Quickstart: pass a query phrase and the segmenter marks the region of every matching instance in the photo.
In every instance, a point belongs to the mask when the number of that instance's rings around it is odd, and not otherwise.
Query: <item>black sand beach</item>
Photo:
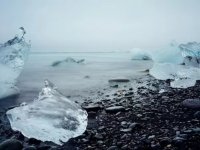
[[[81,104],[83,108],[87,110],[89,117],[88,127],[84,134],[78,137],[71,139],[62,146],[58,146],[52,143],[42,142],[35,139],[28,139],[18,132],[14,132],[10,127],[9,123],[5,115],[5,109],[1,111],[0,129],[1,141],[13,139],[19,141],[25,149],[52,150],[54,149],[59,150],[73,149],[88,150],[88,149],[95,150],[115,150],[119,149],[128,150],[182,150],[200,150],[200,106],[195,108],[189,108],[181,103],[186,99],[200,98],[200,82],[197,82],[194,87],[183,89],[174,89],[169,87],[169,81],[160,81],[148,75],[146,75],[136,80],[138,85],[141,85],[136,92],[133,88],[127,87],[120,88],[116,87],[111,87],[114,93],[108,96],[106,92],[102,94],[102,99],[95,103],[90,100],[86,100]],[[8,145],[12,146],[13,145],[17,147],[16,141],[10,141]],[[165,92],[159,93],[160,89],[165,89]],[[0,144],[0,150],[3,144]],[[141,83],[146,83],[145,85]]]

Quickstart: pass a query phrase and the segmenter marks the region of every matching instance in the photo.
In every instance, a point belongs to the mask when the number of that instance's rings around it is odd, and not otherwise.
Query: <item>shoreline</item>
[[[187,149],[196,150],[200,149],[200,115],[195,116],[199,109],[190,109],[182,106],[182,101],[189,98],[200,98],[200,82],[197,82],[195,86],[184,89],[176,89],[170,88],[167,81],[160,81],[150,76],[146,75],[136,81],[139,86],[136,91],[132,87],[116,88],[118,87],[112,88],[112,92],[101,97],[100,101],[94,102],[88,99],[82,103],[82,107],[86,109],[88,113],[89,120],[87,129],[84,134],[78,137],[70,139],[69,141],[62,146],[57,146],[48,142],[41,142],[35,139],[28,139],[18,132],[12,131],[4,112],[1,112],[1,118],[0,122],[1,130],[0,132],[1,136],[1,142],[7,139],[16,139],[22,142],[24,147],[34,146],[37,149],[56,149],[60,150],[69,149],[71,150],[76,149],[84,150],[88,149],[95,150],[109,150],[122,149],[127,150],[131,149],[138,150],[173,150],[178,149],[182,150]],[[164,93],[159,93],[160,89],[167,89]]]

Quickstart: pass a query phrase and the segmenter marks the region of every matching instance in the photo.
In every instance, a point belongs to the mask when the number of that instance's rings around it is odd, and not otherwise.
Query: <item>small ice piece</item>
[[[86,129],[88,120],[87,117],[87,112],[78,105],[72,101],[71,101],[61,94],[54,85],[54,84],[47,80],[45,80],[45,86],[39,94],[38,98],[31,103],[27,104],[25,103],[20,106],[7,111],[7,116],[10,122],[12,129],[19,131],[25,136],[29,138],[34,138],[43,141],[51,141],[59,145],[63,145],[63,142],[67,142],[70,138],[76,137],[82,134]]]

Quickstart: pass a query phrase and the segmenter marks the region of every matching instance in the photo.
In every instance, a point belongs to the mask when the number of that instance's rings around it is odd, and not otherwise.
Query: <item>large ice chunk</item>
[[[171,87],[178,88],[185,88],[190,87],[195,85],[196,81],[200,79],[200,69],[196,67],[198,67],[199,66],[197,57],[198,52],[197,48],[193,50],[194,46],[193,48],[189,43],[190,46],[182,44],[183,45],[178,46],[175,44],[171,44],[170,47],[165,48],[161,51],[159,51],[153,55],[152,56],[154,63],[153,67],[150,70],[150,74],[154,76],[156,78],[161,80],[172,79],[172,82],[170,83]],[[188,48],[189,46],[190,50],[182,50]],[[196,52],[193,54],[192,56],[192,52]]]
[[[200,43],[194,42],[190,42],[186,44],[180,44],[179,47],[181,51],[184,58],[184,64],[190,66],[196,67],[200,67]]]
[[[7,111],[7,115],[13,130],[17,130],[21,132],[25,136],[29,138],[34,138],[38,139],[42,141],[51,141],[62,146],[62,142],[67,142],[71,138],[76,137],[82,134],[86,130],[87,124],[87,112],[78,105],[72,101],[71,101],[61,94],[53,84],[49,81],[45,79],[45,86],[40,93],[38,98],[29,104],[23,104],[19,107]]]
[[[153,61],[157,63],[166,63],[181,64],[183,61],[182,53],[181,53],[180,49],[176,43],[171,43],[170,45],[165,47],[161,49],[158,49],[150,51],[151,56]]]
[[[190,87],[195,85],[196,81],[200,79],[200,69],[188,66],[181,65],[177,65],[170,63],[155,63],[152,69],[150,69],[150,74],[154,76],[156,78],[162,80],[170,79],[174,80],[170,83],[171,87],[178,88],[185,88]]]
[[[27,43],[24,38],[25,31],[23,27],[21,27],[22,34],[21,35],[17,35],[12,39],[1,45],[0,46],[0,72],[1,70],[0,77],[0,99],[9,96],[19,93],[19,91],[17,87],[15,86],[17,79],[21,72],[23,68],[29,52],[30,48],[30,44]]]
[[[200,58],[200,43],[194,42],[189,42],[186,44],[180,44],[179,47],[180,48],[182,53],[184,57],[188,56]]]

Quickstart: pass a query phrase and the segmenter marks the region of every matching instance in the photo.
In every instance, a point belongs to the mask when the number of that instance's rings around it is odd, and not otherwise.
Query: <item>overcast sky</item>
[[[26,37],[31,40],[32,46],[32,51],[100,51],[123,50],[128,50],[134,48],[157,48],[165,45],[174,39],[178,42],[200,41],[200,0],[0,0],[0,42],[2,43],[13,36],[21,25],[28,31]]]

